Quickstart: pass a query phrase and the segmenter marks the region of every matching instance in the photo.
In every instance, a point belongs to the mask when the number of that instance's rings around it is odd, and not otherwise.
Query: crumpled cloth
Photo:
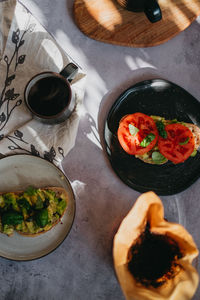
[[[55,40],[26,8],[22,4],[15,0],[0,1],[0,154],[7,155],[19,153],[24,153],[42,157],[61,167],[61,162],[70,150],[74,147],[81,113],[85,87],[85,74],[80,67],[58,44]],[[61,124],[51,125],[44,124],[34,119],[24,103],[24,90],[27,83],[32,77],[38,73],[45,71],[50,71],[59,72],[70,62],[75,63],[79,68],[77,75],[71,83],[75,93],[76,101],[75,109],[69,118]]]

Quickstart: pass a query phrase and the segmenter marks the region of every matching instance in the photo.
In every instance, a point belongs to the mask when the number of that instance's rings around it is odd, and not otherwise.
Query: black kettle
[[[159,5],[156,0],[117,0],[117,1],[121,6],[130,11],[137,12],[144,12],[149,20],[149,21],[153,23],[158,21],[162,19],[162,13],[160,8]]]

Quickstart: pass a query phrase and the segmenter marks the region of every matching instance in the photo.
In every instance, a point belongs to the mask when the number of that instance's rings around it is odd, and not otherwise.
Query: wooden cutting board
[[[147,18],[143,12],[139,13],[130,12],[121,7],[115,0],[75,0],[74,5],[74,15],[75,21],[80,30],[89,37],[102,42],[125,46],[136,47],[149,47],[161,44],[169,40],[188,27],[200,14],[200,0],[158,0],[158,2],[162,11],[162,20],[152,24]]]

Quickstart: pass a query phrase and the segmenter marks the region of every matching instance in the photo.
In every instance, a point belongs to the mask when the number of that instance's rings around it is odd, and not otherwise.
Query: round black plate
[[[112,106],[107,118],[105,125],[104,135],[106,148],[107,153],[112,166],[117,175],[121,178],[122,181],[132,188],[140,192],[145,192],[151,190],[155,192],[159,195],[171,195],[182,191],[187,188],[199,178],[200,174],[200,155],[199,151],[195,157],[191,157],[183,163],[176,165],[169,161],[165,164],[161,165],[154,165],[148,164],[126,153],[119,144],[117,136],[117,131],[120,119],[125,115],[137,112],[141,112],[150,115],[155,115],[164,117],[169,120],[175,118],[179,121],[184,121],[189,123],[193,123],[200,127],[200,103],[190,94],[182,88],[168,81],[161,79],[145,80],[127,89],[123,94],[122,93]]]

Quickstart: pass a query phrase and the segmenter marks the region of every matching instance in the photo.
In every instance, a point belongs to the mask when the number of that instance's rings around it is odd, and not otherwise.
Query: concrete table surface
[[[76,217],[70,233],[63,243],[52,253],[40,259],[28,262],[15,262],[0,258],[0,299],[13,300],[37,300],[59,300],[63,299],[72,300],[90,300],[99,299],[120,300],[124,298],[114,272],[112,258],[112,241],[115,233],[122,219],[128,212],[140,193],[126,186],[117,176],[111,168],[106,156],[102,149],[102,135],[105,118],[110,107],[118,95],[128,87],[141,80],[158,77],[169,80],[183,87],[200,101],[200,17],[195,21],[183,32],[171,40],[160,46],[149,48],[131,48],[102,43],[91,39],[81,33],[73,21],[73,0],[61,0],[57,1],[47,0],[22,0],[22,2],[55,38],[58,42],[80,65],[87,74],[86,89],[84,101],[85,114],[81,118],[75,146],[63,161],[63,167],[73,187],[76,197]],[[200,247],[200,198],[199,194],[200,186],[200,180],[197,180],[190,188],[178,194],[170,196],[161,196],[165,209],[165,215],[168,220],[180,223],[191,233],[199,249]],[[200,288],[192,299],[196,300],[200,298]],[[200,267],[197,260],[196,265],[200,272]]]

